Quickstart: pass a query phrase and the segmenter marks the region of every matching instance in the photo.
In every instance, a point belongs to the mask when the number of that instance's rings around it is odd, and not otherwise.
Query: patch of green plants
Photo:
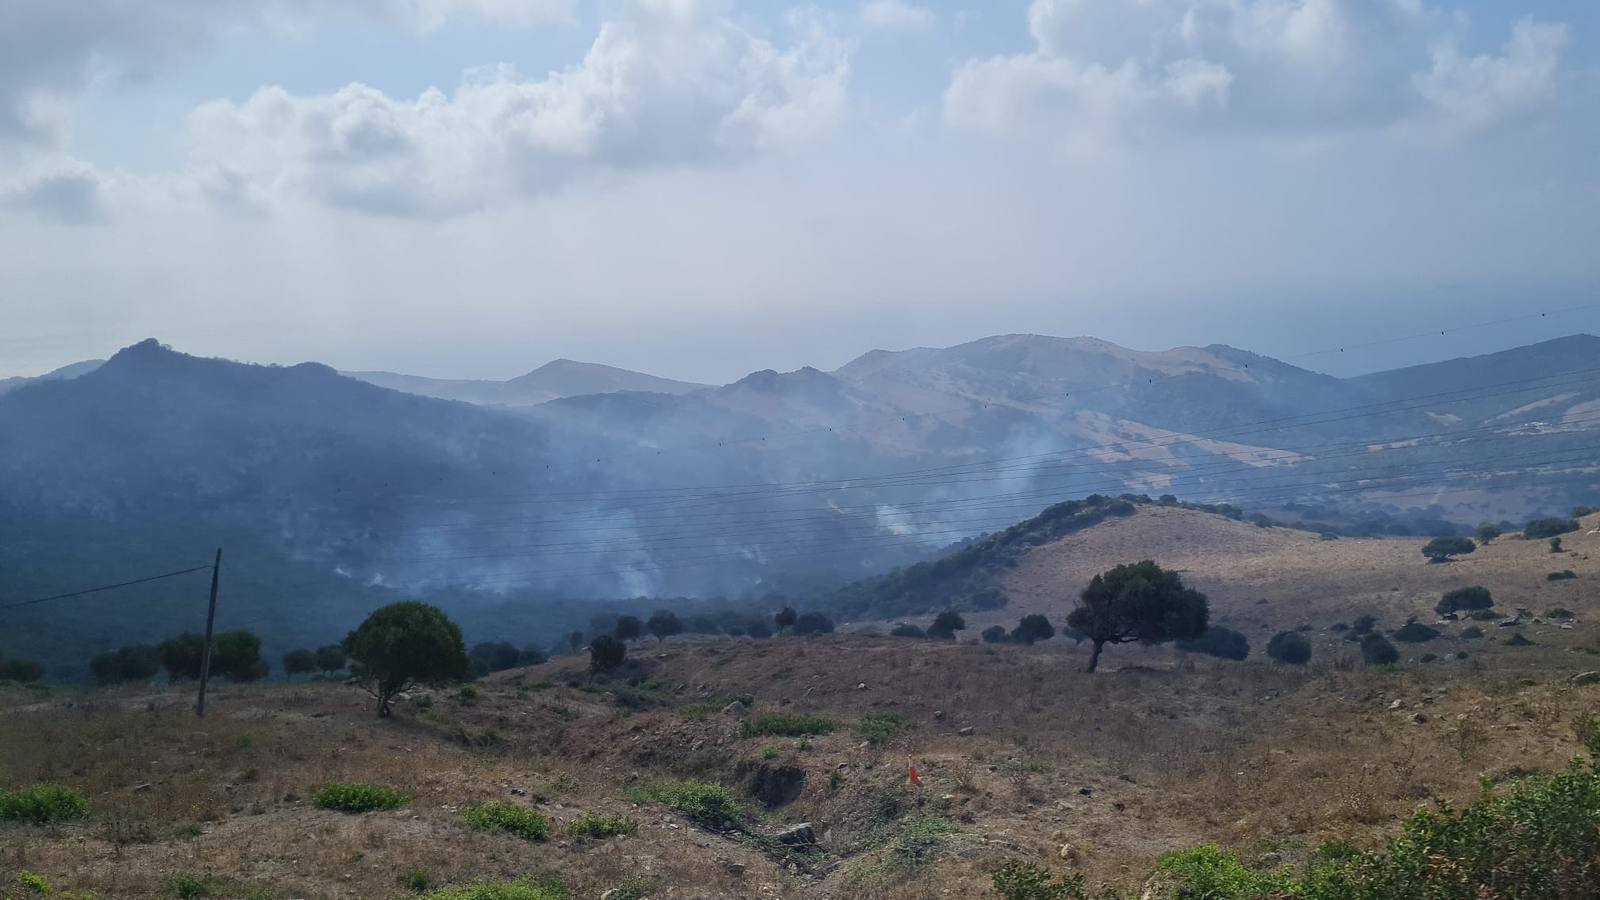
[[[992,880],[995,891],[1003,900],[1080,900],[1085,897],[1084,878],[1080,873],[1056,873],[1036,864],[1020,860],[1011,860],[1001,865],[993,874]]]
[[[1574,618],[1575,614],[1570,610],[1564,607],[1550,607],[1545,613],[1546,618],[1562,620],[1569,620]]]
[[[81,792],[61,785],[42,783],[22,788],[15,791],[0,791],[0,821],[19,821],[39,825],[82,819],[88,814],[88,804]]]
[[[559,881],[541,881],[526,878],[510,881],[486,881],[469,885],[440,888],[424,895],[424,900],[568,900],[570,894]]]
[[[567,830],[570,836],[603,839],[619,836],[631,836],[637,832],[639,824],[635,819],[619,814],[604,814],[586,813],[569,823]]]
[[[1393,635],[1394,639],[1400,641],[1408,643],[1420,643],[1430,641],[1438,637],[1440,633],[1438,629],[1423,624],[1419,622],[1411,621],[1395,631]]]
[[[401,875],[398,880],[401,887],[414,893],[424,893],[432,884],[431,875],[426,871],[418,869],[409,871]]]
[[[313,805],[322,809],[351,813],[361,813],[396,809],[405,805],[409,799],[403,792],[385,786],[358,782],[334,782],[324,786],[312,798]]]
[[[469,806],[463,809],[463,817],[468,827],[477,830],[505,832],[529,841],[544,841],[549,838],[549,819],[537,811],[516,804],[503,802],[490,802]]]
[[[221,888],[220,882],[210,876],[187,873],[179,873],[169,879],[166,886],[170,894],[178,900],[190,900],[215,896]]]
[[[1546,580],[1551,582],[1576,579],[1578,577],[1576,573],[1570,570],[1562,570],[1562,571],[1547,573]]]
[[[910,727],[910,723],[904,716],[894,713],[877,713],[865,716],[855,727],[855,733],[862,738],[874,744],[886,743],[900,733]]]
[[[741,737],[748,738],[767,735],[793,737],[831,733],[836,728],[836,723],[829,719],[807,715],[764,715],[747,720],[742,724]]]
[[[744,815],[742,804],[730,790],[720,785],[691,781],[667,785],[640,787],[630,790],[630,798],[638,802],[659,802],[677,811],[692,821],[707,828],[720,829],[735,827],[742,822]]]

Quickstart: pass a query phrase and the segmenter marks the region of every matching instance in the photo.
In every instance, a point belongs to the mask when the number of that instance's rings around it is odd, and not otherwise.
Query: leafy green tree
[[[1044,615],[1032,614],[1023,617],[1010,636],[1012,641],[1027,645],[1031,645],[1039,641],[1048,640],[1055,636],[1055,628]]]
[[[774,622],[780,635],[786,629],[791,627],[796,623],[798,616],[797,612],[791,607],[786,606],[774,615]]]
[[[1310,642],[1304,635],[1294,631],[1284,631],[1274,635],[1267,645],[1266,650],[1269,657],[1279,662],[1292,665],[1305,665],[1310,661],[1312,654],[1312,647]]]
[[[1476,545],[1471,539],[1462,537],[1439,537],[1431,540],[1423,546],[1421,552],[1432,562],[1437,563],[1448,562],[1453,556],[1469,554],[1476,550]]]
[[[1008,636],[1006,629],[1002,626],[998,625],[994,625],[984,630],[981,634],[982,640],[986,643],[998,643],[1006,641]]]
[[[317,649],[316,654],[318,669],[324,673],[329,674],[343,670],[346,666],[346,655],[341,645],[328,645]]]
[[[617,639],[624,642],[638,638],[643,634],[643,624],[638,617],[630,615],[622,615],[617,618],[613,631],[613,636]]]
[[[165,669],[170,680],[199,679],[204,649],[204,641],[201,635],[193,633],[184,633],[162,642],[158,648],[160,666]]]
[[[1581,526],[1576,519],[1556,517],[1534,520],[1526,524],[1523,531],[1524,537],[1531,540],[1554,537],[1571,532],[1579,530]]]
[[[44,666],[36,661],[24,659],[8,659],[0,662],[0,681],[9,681],[23,683],[29,683],[41,680],[46,673]]]
[[[514,668],[521,664],[522,652],[509,642],[482,642],[473,646],[469,654],[475,674],[482,675]]]
[[[1399,653],[1396,647],[1387,639],[1376,633],[1367,633],[1361,638],[1360,647],[1364,662],[1368,665],[1387,665],[1396,663],[1399,659]]]
[[[1164,570],[1152,561],[1146,560],[1131,565],[1123,564],[1094,577],[1082,593],[1079,606],[1069,615],[1068,624],[1083,631],[1094,645],[1087,671],[1095,671],[1105,643],[1134,643],[1155,644],[1199,636],[1207,628],[1209,612],[1208,601],[1204,594],[1184,586],[1179,575]]]
[[[620,667],[625,662],[627,649],[623,641],[610,635],[600,635],[590,642],[590,671],[595,674],[610,672]]]
[[[1497,524],[1485,521],[1481,523],[1476,530],[1476,536],[1479,543],[1486,545],[1503,534],[1502,530]]]
[[[268,665],[260,656],[260,639],[251,632],[242,629],[215,634],[210,673],[214,677],[224,677],[235,682],[249,682],[259,680],[268,674]]]
[[[921,639],[927,637],[927,633],[920,627],[909,623],[898,623],[890,632],[890,636],[895,637]]]
[[[661,642],[667,637],[683,633],[684,627],[676,614],[669,610],[657,610],[650,617],[646,626],[650,633]]]
[[[1487,609],[1495,605],[1490,590],[1481,586],[1471,586],[1454,589],[1445,593],[1435,607],[1436,612],[1443,614],[1464,610]]]
[[[286,678],[292,679],[296,674],[309,674],[318,670],[318,660],[316,652],[308,649],[297,649],[286,652],[281,659]]]
[[[354,676],[377,701],[377,712],[380,717],[390,717],[393,698],[398,694],[419,684],[439,684],[462,680],[469,676],[471,668],[459,627],[437,608],[417,601],[404,601],[379,608],[344,639],[343,648],[351,660]]]
[[[952,640],[955,636],[955,632],[966,629],[966,624],[962,616],[953,610],[939,613],[927,630],[927,637],[942,640]]]
[[[1250,649],[1248,638],[1241,632],[1221,626],[1211,626],[1196,638],[1178,640],[1175,645],[1180,651],[1200,653],[1220,658],[1241,661],[1248,657]]]
[[[568,636],[568,644],[572,652],[575,653],[581,649],[584,643],[584,635],[582,631],[573,630]]]
[[[98,684],[107,685],[138,681],[147,681],[155,676],[162,668],[162,660],[156,648],[145,644],[126,645],[113,652],[99,655],[91,659],[90,668]]]

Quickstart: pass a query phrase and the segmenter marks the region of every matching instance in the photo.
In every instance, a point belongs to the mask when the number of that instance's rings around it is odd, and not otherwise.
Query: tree
[[[1441,615],[1463,610],[1487,609],[1495,605],[1490,590],[1481,586],[1471,586],[1454,589],[1445,593],[1435,607],[1435,611]]]
[[[285,653],[282,658],[282,663],[286,677],[290,679],[297,674],[308,674],[318,670],[318,658],[316,652],[306,649],[296,649]]]
[[[204,649],[204,639],[197,633],[184,633],[162,642],[158,647],[160,667],[165,669],[170,680],[199,679]]]
[[[1080,605],[1069,615],[1068,624],[1083,631],[1094,644],[1087,671],[1095,671],[1105,644],[1135,642],[1154,644],[1199,636],[1207,628],[1209,611],[1206,595],[1185,586],[1177,574],[1163,570],[1154,561],[1146,560],[1131,565],[1123,564],[1093,578],[1080,597]]]
[[[1248,657],[1250,649],[1248,638],[1241,632],[1221,626],[1211,626],[1196,638],[1178,640],[1175,645],[1180,651],[1200,653],[1230,660],[1241,661]]]
[[[1007,638],[1007,631],[1003,626],[995,625],[984,630],[981,634],[982,640],[986,643],[997,643],[1004,642]]]
[[[793,634],[802,635],[832,633],[835,627],[833,621],[824,614],[817,612],[807,612],[796,617],[792,625]]]
[[[1032,614],[1022,618],[1011,634],[1011,640],[1015,642],[1030,645],[1039,641],[1048,640],[1054,637],[1055,629],[1045,616],[1037,614]]]
[[[1550,553],[1557,554],[1563,552],[1562,539],[1558,537],[1554,537],[1549,540]]]
[[[1309,640],[1302,634],[1292,631],[1284,631],[1277,634],[1267,643],[1266,651],[1269,657],[1281,663],[1293,665],[1305,665],[1311,660],[1312,648]]]
[[[509,642],[482,642],[474,646],[468,654],[473,666],[475,674],[482,675],[514,668],[521,664],[522,652]]]
[[[620,667],[626,659],[626,645],[619,638],[609,635],[600,635],[590,642],[590,673],[603,673],[612,671]]]
[[[1431,540],[1421,548],[1422,554],[1428,557],[1430,562],[1439,563],[1448,562],[1453,556],[1469,554],[1475,551],[1476,545],[1471,539],[1462,537],[1439,537]]]
[[[1376,633],[1369,633],[1361,638],[1360,647],[1364,662],[1368,665],[1387,665],[1396,663],[1399,658],[1398,650],[1389,640]]]
[[[964,630],[966,626],[964,619],[960,614],[954,611],[947,611],[939,613],[927,630],[927,637],[942,640],[950,640],[954,639],[956,631]]]
[[[329,674],[343,670],[346,666],[346,656],[342,647],[338,645],[327,645],[316,650],[317,667],[325,674]]]
[[[795,625],[798,615],[794,609],[786,606],[774,615],[774,622],[779,633]]]
[[[574,630],[568,636],[568,645],[573,653],[577,653],[582,647],[584,643],[584,635],[582,631]]]
[[[1534,520],[1526,524],[1523,531],[1524,537],[1529,540],[1555,537],[1559,535],[1579,530],[1582,525],[1575,519],[1557,517]]]
[[[441,684],[465,679],[472,671],[460,630],[440,609],[417,601],[403,601],[380,608],[346,637],[342,645],[352,662],[353,675],[377,701],[377,712],[380,717],[390,717],[392,700],[398,694],[419,684]]]
[[[648,631],[662,643],[667,637],[682,633],[684,629],[683,625],[676,614],[669,610],[657,610],[652,614],[647,623]]]
[[[631,615],[622,615],[617,618],[613,631],[613,636],[617,639],[624,642],[640,637],[643,633],[643,625],[640,619]]]
[[[1485,521],[1481,523],[1476,530],[1476,536],[1479,543],[1486,545],[1503,534],[1502,529],[1494,523]]]
[[[113,652],[99,655],[92,659],[90,665],[92,673],[99,684],[106,685],[137,681],[146,681],[154,677],[162,668],[162,659],[156,648],[145,644],[135,644],[122,647]]]
[[[43,678],[46,672],[44,666],[36,661],[24,659],[11,659],[0,662],[0,681],[9,681],[23,683],[29,683],[37,681]]]
[[[260,657],[260,639],[250,631],[234,630],[214,635],[210,673],[214,677],[224,677],[235,682],[246,682],[255,681],[265,677],[269,670],[267,663]]]
[[[927,633],[921,628],[913,624],[901,622],[890,631],[890,636],[894,637],[911,638],[915,638],[919,639],[927,637]]]

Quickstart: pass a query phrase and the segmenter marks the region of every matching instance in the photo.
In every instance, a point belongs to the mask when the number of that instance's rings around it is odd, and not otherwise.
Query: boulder
[[[783,829],[772,836],[778,843],[793,846],[806,846],[815,844],[816,838],[813,826],[809,823],[800,823]]]

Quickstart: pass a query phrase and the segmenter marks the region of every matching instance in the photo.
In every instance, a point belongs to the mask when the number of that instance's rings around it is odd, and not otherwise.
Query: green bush
[[[1460,637],[1464,639],[1481,639],[1485,633],[1480,626],[1472,625],[1462,630]]]
[[[992,880],[995,891],[1003,900],[1085,900],[1083,875],[1076,873],[1056,874],[1045,868],[1029,862],[1018,860],[1012,860],[1003,864],[994,872]]]
[[[507,802],[489,802],[463,808],[463,817],[468,827],[476,830],[505,832],[529,841],[546,841],[549,836],[549,819],[535,810]]]
[[[1524,527],[1523,534],[1526,539],[1536,539],[1551,538],[1578,530],[1581,526],[1577,519],[1554,517],[1535,520],[1530,522]]]
[[[23,659],[0,660],[0,681],[9,681],[23,683],[30,683],[38,681],[44,677],[46,673],[44,666],[36,661]]]
[[[1546,579],[1551,582],[1565,580],[1572,580],[1578,577],[1576,573],[1570,570],[1565,570],[1557,572],[1552,572],[1546,575]]]
[[[1399,653],[1392,643],[1382,636],[1375,633],[1369,633],[1361,638],[1360,647],[1363,659],[1366,664],[1371,666],[1395,664],[1399,659]]]
[[[1465,610],[1479,610],[1491,608],[1494,604],[1491,592],[1480,586],[1471,586],[1452,590],[1445,593],[1435,607],[1435,611],[1442,614]]]
[[[471,675],[471,663],[467,656],[459,627],[437,608],[414,600],[387,605],[375,611],[344,639],[342,646],[351,663],[352,674],[377,701],[377,715],[390,716],[393,697],[418,685],[435,685],[463,680]]]
[[[601,814],[587,813],[569,823],[567,830],[570,836],[603,839],[618,836],[630,836],[637,832],[639,824],[635,819],[619,814]]]
[[[900,623],[890,630],[889,634],[893,637],[922,639],[927,636],[923,629],[913,624],[907,623]]]
[[[865,716],[858,724],[855,730],[857,735],[874,744],[881,744],[890,740],[900,732],[910,727],[906,717],[893,713],[878,713]]]
[[[1492,610],[1486,609],[1475,610],[1468,615],[1468,618],[1475,621],[1493,621],[1499,618],[1499,615]]]
[[[1260,871],[1247,868],[1233,855],[1211,845],[1202,845],[1183,851],[1166,855],[1157,863],[1160,869],[1178,879],[1184,886],[1178,896],[1197,898],[1266,898],[1294,896],[1294,879],[1290,870]]]
[[[767,735],[796,737],[831,733],[836,728],[836,723],[829,719],[806,715],[767,715],[753,718],[744,722],[741,729],[742,736],[748,738]]]
[[[354,782],[336,782],[325,785],[312,798],[313,805],[322,809],[351,813],[362,813],[400,808],[407,803],[408,797],[398,790],[374,784]]]
[[[1008,638],[1008,634],[1005,628],[999,625],[993,625],[981,632],[981,638],[986,643],[996,643],[1005,642]]]
[[[1575,614],[1570,610],[1564,607],[1550,607],[1545,613],[1546,618],[1562,620],[1569,620],[1574,618]]]
[[[1531,646],[1535,643],[1519,632],[1514,634],[1503,643],[1509,646],[1521,647],[1524,646]]]
[[[88,803],[81,793],[73,789],[54,784],[37,784],[12,792],[0,791],[0,821],[20,821],[40,825],[81,819],[88,815]]]
[[[1393,636],[1395,640],[1408,643],[1421,643],[1433,640],[1438,637],[1440,633],[1438,629],[1412,621],[1395,631]]]
[[[685,782],[676,784],[635,789],[631,794],[636,801],[651,801],[665,804],[696,823],[708,828],[721,829],[736,827],[742,821],[744,814],[741,804],[731,791],[719,785],[700,782]]]
[[[571,895],[558,883],[542,883],[529,878],[503,882],[482,882],[471,885],[442,888],[423,895],[423,900],[566,900]]]
[[[217,880],[209,876],[180,873],[173,876],[167,883],[167,888],[177,900],[190,900],[215,896],[221,887]]]
[[[1219,626],[1210,626],[1196,638],[1180,640],[1175,643],[1176,648],[1181,651],[1198,653],[1238,661],[1247,659],[1250,648],[1248,638],[1243,634],[1235,630]]]
[[[1279,662],[1294,665],[1305,665],[1310,661],[1312,654],[1312,647],[1309,640],[1301,633],[1285,631],[1277,634],[1269,641],[1266,650],[1269,657]]]
[[[1441,537],[1432,539],[1421,550],[1422,554],[1428,557],[1431,562],[1447,562],[1453,556],[1473,553],[1477,546],[1470,538],[1456,537]]]

